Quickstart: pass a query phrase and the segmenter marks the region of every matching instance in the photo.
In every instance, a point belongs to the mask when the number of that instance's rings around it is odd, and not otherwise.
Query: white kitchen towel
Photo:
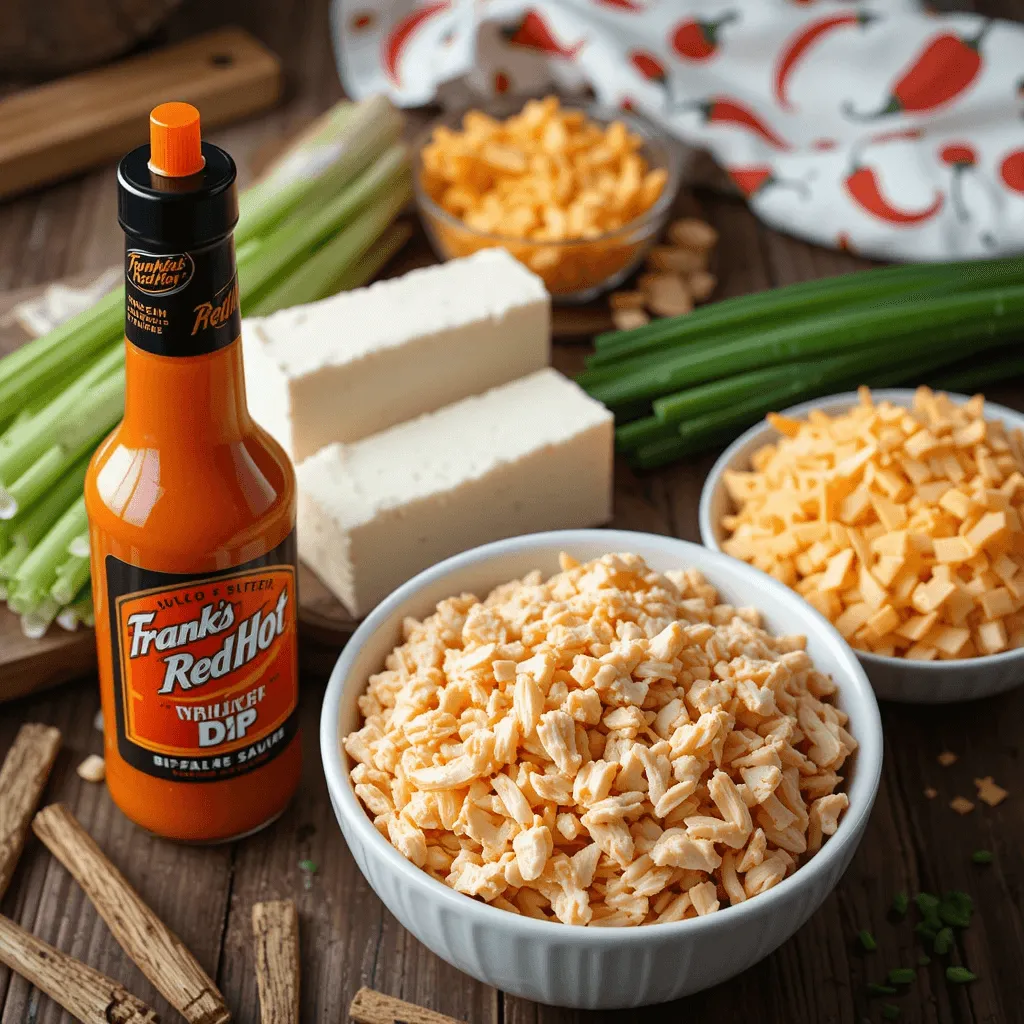
[[[459,83],[479,96],[590,86],[604,105],[641,112],[690,144],[708,149],[767,224],[809,240],[885,259],[928,260],[992,256],[1024,251],[1024,25],[966,14],[935,15],[910,0],[841,3],[821,0],[334,0],[333,21],[339,68],[347,90],[355,98],[382,91],[403,106],[424,104]]]

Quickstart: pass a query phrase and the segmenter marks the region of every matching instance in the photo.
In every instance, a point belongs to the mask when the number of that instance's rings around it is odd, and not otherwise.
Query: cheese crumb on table
[[[971,813],[975,806],[973,802],[961,796],[956,796],[950,803],[950,807],[957,813],[961,815],[965,815]]]
[[[944,767],[952,766],[958,759],[958,755],[950,751],[943,751],[937,756],[937,760],[940,765]]]
[[[1024,647],[1024,434],[984,418],[984,399],[979,395],[958,406],[947,396],[919,387],[911,410],[885,401],[877,405],[866,388],[852,410],[833,416],[815,410],[804,421],[768,416],[783,438],[753,453],[750,472],[727,471],[723,479],[737,511],[722,520],[728,535],[722,548],[790,585],[834,624],[853,647],[878,654],[923,661],[971,658]]]
[[[974,782],[978,792],[978,798],[990,806],[994,807],[1001,803],[1008,795],[1008,791],[1004,789],[995,783],[992,776],[981,778],[976,778]]]
[[[94,783],[98,783],[104,781],[105,777],[105,761],[103,757],[94,754],[89,756],[77,766],[76,772],[83,780]]]
[[[938,796],[938,791],[933,787],[926,787],[923,792],[925,797],[930,800]]]
[[[471,257],[421,269],[309,304],[284,310],[263,319],[247,319],[242,326],[247,397],[252,417],[275,437],[297,464],[329,443],[355,441],[412,418],[546,367],[550,356],[550,299],[541,280],[502,249],[489,249]]]
[[[355,616],[365,614],[397,586],[442,559],[482,543],[536,531],[601,525],[611,517],[613,449],[612,413],[555,370],[547,369],[349,445],[331,445],[298,467],[299,500],[297,533],[300,556]]]
[[[609,554],[584,565],[562,554],[562,571],[546,581],[539,571],[497,587],[482,601],[467,593],[442,601],[425,621],[405,620],[402,641],[359,699],[363,727],[344,738],[355,792],[382,835],[413,863],[458,891],[510,912],[571,924],[610,927],[662,923],[711,914],[764,892],[793,872],[833,834],[848,804],[840,772],[857,745],[835,700],[836,683],[813,667],[802,636],[772,636],[761,627],[759,611],[722,604],[716,591],[696,570],[653,571],[635,554]]]

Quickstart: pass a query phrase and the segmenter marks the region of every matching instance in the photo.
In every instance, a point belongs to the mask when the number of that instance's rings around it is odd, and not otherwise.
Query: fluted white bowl
[[[486,545],[444,561],[399,588],[369,615],[343,650],[328,683],[321,719],[321,750],[330,795],[339,824],[359,868],[384,904],[413,935],[440,957],[481,982],[540,1003],[591,1009],[632,1007],[666,1001],[715,985],[755,964],[791,936],[818,907],[840,879],[864,833],[879,782],[882,759],[882,732],[876,700],[861,666],[833,627],[791,590],[744,563],[679,539],[627,531],[569,530],[524,536]],[[839,685],[838,705],[850,716],[849,729],[860,744],[845,773],[850,804],[835,833],[812,858],[776,887],[746,902],[694,920],[633,928],[593,928],[536,920],[493,908],[448,888],[409,862],[378,833],[355,795],[340,738],[361,724],[357,700],[400,638],[403,618],[427,616],[441,599],[467,591],[483,596],[494,586],[538,569],[547,574],[557,572],[560,550],[584,561],[611,552],[636,552],[658,571],[691,566],[701,571],[729,603],[759,607],[770,632],[806,634],[809,653],[819,669],[832,675]]]
[[[865,669],[878,698],[897,702],[933,704],[968,701],[994,695],[1012,689],[1024,682],[1024,652],[1024,648],[982,657],[926,662],[883,656],[859,650],[854,651]],[[727,535],[722,525],[722,518],[735,510],[724,483],[724,472],[732,470],[749,470],[753,453],[767,444],[777,442],[780,436],[774,428],[763,422],[749,429],[726,449],[709,472],[702,490],[699,509],[699,524],[702,543],[711,550],[719,551]],[[783,411],[782,415],[803,419],[814,409],[833,415],[847,411],[859,401],[858,394],[850,392],[801,403]],[[986,418],[1003,422],[1010,429],[1024,429],[1024,415],[999,404],[986,402]],[[872,392],[875,399],[910,408],[913,402],[914,389],[879,389]],[[950,398],[958,403],[967,402],[968,396],[951,393]]]

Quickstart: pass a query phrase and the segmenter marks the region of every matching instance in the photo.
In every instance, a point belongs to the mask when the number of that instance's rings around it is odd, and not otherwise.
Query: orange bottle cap
[[[197,173],[204,167],[205,161],[201,151],[200,112],[190,104],[182,102],[166,102],[155,107],[150,114],[150,156],[149,167],[155,173],[171,177],[182,177]]]

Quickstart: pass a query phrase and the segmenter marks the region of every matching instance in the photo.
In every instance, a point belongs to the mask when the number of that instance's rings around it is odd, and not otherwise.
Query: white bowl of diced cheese
[[[887,656],[859,649],[855,652],[863,665],[879,698],[906,703],[951,703],[983,698],[1010,690],[1024,682],[1024,648],[1018,647],[996,653],[964,658],[938,658],[934,660],[913,660],[898,656]],[[751,456],[766,445],[777,443],[780,438],[779,432],[765,421],[749,429],[726,449],[709,472],[702,491],[699,512],[699,523],[702,542],[711,550],[722,551],[729,534],[722,521],[736,510],[724,480],[726,472],[751,470]],[[803,419],[816,410],[831,416],[847,412],[860,401],[859,394],[851,392],[809,401],[784,410],[781,415],[791,419]],[[1001,405],[985,401],[983,418],[1002,423],[1008,431],[1024,430],[1024,415]],[[887,402],[910,409],[914,401],[915,389],[879,389],[871,392],[875,403]],[[958,405],[969,402],[968,396],[950,393],[949,398]]]
[[[348,845],[364,876],[385,905],[413,935],[444,960],[484,983],[539,1003],[591,1009],[611,1009],[665,1002],[720,983],[759,962],[794,933],[824,901],[845,871],[864,833],[881,776],[882,734],[877,704],[866,675],[849,648],[827,621],[785,586],[740,561],[675,538],[611,530],[568,530],[519,537],[482,546],[444,561],[399,588],[369,615],[342,653],[328,683],[321,720],[321,751],[332,804]],[[831,677],[837,687],[833,699],[858,747],[841,768],[842,788],[849,802],[833,833],[815,854],[799,857],[795,870],[766,890],[714,912],[635,927],[594,927],[514,913],[451,889],[401,854],[378,830],[356,792],[350,773],[358,762],[345,751],[344,740],[363,723],[359,700],[391,651],[412,629],[409,618],[421,620],[442,600],[468,592],[482,597],[494,587],[539,571],[544,579],[559,572],[561,551],[583,562],[616,552],[633,552],[659,573],[694,568],[718,591],[721,602],[760,609],[764,628],[773,636],[802,634],[815,669]]]

